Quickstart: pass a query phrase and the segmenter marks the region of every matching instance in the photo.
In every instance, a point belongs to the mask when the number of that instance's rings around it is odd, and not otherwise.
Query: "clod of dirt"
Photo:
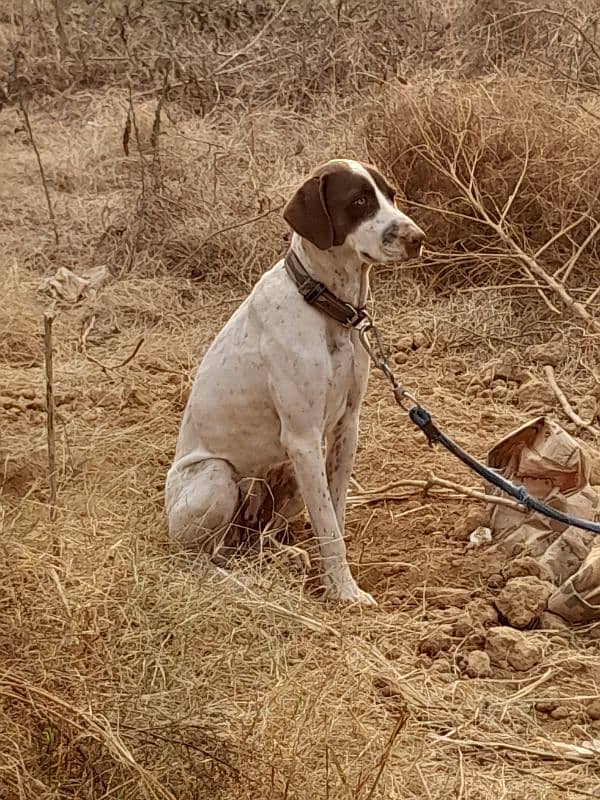
[[[464,670],[467,675],[472,678],[481,678],[490,677],[492,673],[490,658],[488,654],[481,650],[474,650],[468,654],[466,666]]]
[[[524,576],[510,579],[498,595],[495,602],[497,608],[511,626],[522,629],[527,627],[537,620],[546,608],[548,600],[555,590],[554,585],[533,576]]]
[[[502,570],[503,574],[507,581],[514,578],[520,577],[533,576],[543,581],[547,581],[552,582],[553,576],[552,572],[547,566],[531,556],[526,556],[509,561]]]
[[[453,634],[463,640],[463,648],[467,650],[476,650],[480,649],[484,646],[486,637],[486,631],[479,621],[474,620],[469,613],[463,611],[456,619],[453,626]]]
[[[542,365],[550,365],[556,367],[566,360],[568,353],[568,349],[565,343],[560,341],[552,341],[536,345],[529,346],[525,351],[525,355],[530,362]]]
[[[399,337],[396,341],[396,347],[398,351],[405,352],[411,351],[413,346],[413,334],[412,333],[408,334],[405,334]]]
[[[596,699],[589,701],[585,709],[586,716],[593,721],[596,721],[600,720],[600,698],[596,698]]]
[[[451,664],[448,658],[444,657],[441,657],[434,660],[431,666],[431,669],[437,672],[445,673],[449,673],[452,669]]]
[[[482,384],[486,386],[492,386],[496,381],[500,381],[505,384],[509,382],[520,383],[526,380],[527,374],[523,369],[516,364],[516,360],[511,358],[507,356],[502,360],[496,361],[491,363],[486,366],[486,370],[481,380]]]
[[[441,629],[438,629],[426,635],[419,643],[418,652],[429,656],[433,657],[440,652],[448,650],[451,646],[452,642],[452,638],[448,633]]]
[[[540,701],[535,704],[535,710],[540,713],[547,714],[551,714],[553,710],[557,707],[557,703],[552,701]]]
[[[528,635],[523,632],[506,627],[492,627],[488,632],[485,649],[493,665],[504,668],[511,668],[518,671],[527,671],[539,663],[543,655],[541,647],[529,639]]]
[[[569,627],[564,620],[558,615],[548,611],[544,611],[540,616],[539,621],[540,628],[548,630],[563,631],[568,631]]]
[[[499,589],[504,586],[505,580],[501,573],[497,572],[493,572],[488,575],[487,580],[487,585],[490,589],[494,590]]]
[[[490,514],[486,509],[476,509],[467,513],[465,517],[457,522],[454,529],[455,538],[462,541],[468,541],[471,533],[478,528],[489,526]]]
[[[484,627],[489,627],[498,624],[498,614],[496,608],[490,603],[483,600],[474,600],[466,605],[466,610],[476,625],[480,625]]]
[[[553,709],[550,713],[552,719],[558,720],[567,719],[570,715],[570,710],[565,706],[559,705]]]
[[[555,405],[556,401],[554,394],[548,385],[537,379],[532,379],[522,384],[517,391],[516,395],[519,407],[525,409],[532,409],[551,408]]]

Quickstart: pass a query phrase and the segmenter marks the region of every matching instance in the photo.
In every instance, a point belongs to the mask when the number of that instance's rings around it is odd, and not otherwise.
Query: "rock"
[[[562,631],[568,631],[569,628],[565,621],[559,616],[548,611],[544,611],[539,617],[540,629]]]
[[[540,701],[535,704],[535,710],[540,713],[549,714],[556,708],[557,704],[552,701]]]
[[[436,655],[440,652],[448,650],[452,643],[451,636],[443,630],[438,629],[426,635],[419,643],[418,652],[432,657]]]
[[[467,650],[480,650],[485,646],[486,636],[486,632],[483,627],[473,629],[472,633],[467,636],[464,643],[464,648]]]
[[[491,528],[483,526],[481,526],[473,530],[469,535],[469,542],[467,545],[467,549],[478,548],[491,543],[493,538]]]
[[[551,570],[545,565],[530,555],[510,560],[503,569],[503,573],[507,581],[512,578],[530,576],[536,577],[543,581],[552,581],[553,577]]]
[[[490,659],[489,655],[485,652],[481,650],[474,650],[468,654],[466,667],[464,671],[470,678],[481,678],[490,677],[492,673]]]
[[[570,710],[565,706],[559,705],[552,710],[550,714],[551,718],[557,720],[567,719],[570,715]]]
[[[402,352],[407,352],[412,350],[413,346],[413,334],[404,334],[396,340],[396,349]]]
[[[485,627],[487,627],[498,624],[498,614],[496,608],[491,604],[483,600],[474,600],[467,604],[466,609],[467,612],[475,624]]]
[[[560,365],[568,356],[568,349],[564,341],[558,340],[530,346],[526,348],[525,354],[530,362],[542,365],[550,365],[556,367]]]
[[[512,626],[518,628],[524,628],[535,622],[546,608],[548,599],[556,591],[554,586],[533,576],[524,576],[510,579],[501,591],[495,601],[497,609]]]
[[[596,698],[588,702],[586,707],[585,712],[588,718],[594,721],[600,720],[600,698]]]
[[[413,335],[413,349],[417,349],[426,346],[428,343],[428,339],[426,334],[422,331],[416,331]]]
[[[493,572],[488,575],[487,580],[487,585],[490,589],[494,590],[503,587],[505,583],[505,580],[501,573]]]
[[[554,394],[548,385],[537,379],[532,379],[522,384],[517,390],[516,395],[519,407],[524,409],[537,408],[550,408],[554,407],[556,400]]]
[[[458,521],[455,526],[454,530],[456,538],[462,541],[468,541],[472,532],[481,527],[485,527],[489,526],[490,513],[485,509],[479,508],[467,513],[464,518]]]
[[[453,632],[455,636],[462,638],[469,636],[473,632],[474,626],[474,622],[470,614],[465,611],[458,616],[453,625]]]
[[[494,627],[489,629],[485,646],[485,651],[488,655],[493,665],[505,668],[509,667],[519,671],[527,671],[539,663],[543,655],[541,647],[529,639],[528,635],[520,631],[505,627]]]
[[[445,673],[451,672],[452,667],[450,662],[448,658],[444,657],[437,658],[432,664],[431,668],[433,671]]]
[[[505,384],[509,382],[520,383],[527,379],[527,374],[523,368],[518,365],[517,358],[514,354],[507,353],[503,359],[494,361],[487,364],[483,375],[480,380],[483,386],[498,385],[499,382]]]

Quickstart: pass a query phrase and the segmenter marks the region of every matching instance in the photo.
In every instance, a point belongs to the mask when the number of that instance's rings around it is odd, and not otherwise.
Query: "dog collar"
[[[368,314],[365,308],[358,308],[340,299],[322,283],[316,280],[308,273],[295,253],[289,250],[284,259],[284,265],[288,274],[296,286],[306,302],[347,328],[357,328],[364,320],[368,318]]]

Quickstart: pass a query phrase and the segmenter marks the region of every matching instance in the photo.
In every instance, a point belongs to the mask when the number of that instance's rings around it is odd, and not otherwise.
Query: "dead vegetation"
[[[163,484],[197,358],[260,273],[285,250],[287,233],[279,212],[293,185],[316,163],[339,154],[370,157],[396,178],[410,211],[429,232],[424,267],[377,272],[373,300],[398,370],[451,434],[478,456],[532,413],[551,412],[569,429],[595,442],[600,381],[597,360],[600,199],[600,46],[597,4],[464,3],[228,2],[35,0],[8,4],[0,12],[0,244],[0,653],[0,798],[241,798],[374,800],[378,798],[580,798],[600,793],[599,755],[583,745],[600,737],[598,629],[527,632],[538,662],[523,671],[495,662],[488,673],[476,666],[505,576],[502,565],[488,565],[464,542],[480,511],[474,480],[438,451],[430,452],[393,405],[380,378],[374,374],[367,399],[347,530],[353,569],[381,604],[372,614],[324,607],[315,592],[314,575],[298,575],[280,552],[267,549],[237,563],[233,579],[170,550],[161,513]],[[56,476],[48,475],[43,313],[53,310],[53,379]],[[75,294],[56,292],[61,267],[80,277]],[[50,477],[57,482],[56,519],[50,520]],[[297,537],[311,553],[310,532],[298,524]],[[548,364],[567,406],[548,382]]]

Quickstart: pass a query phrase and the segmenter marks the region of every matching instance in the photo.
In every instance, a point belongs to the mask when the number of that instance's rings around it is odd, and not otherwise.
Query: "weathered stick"
[[[503,506],[526,513],[526,509],[516,501],[496,495],[491,495],[477,489],[438,477],[434,474],[430,474],[427,480],[421,479],[414,479],[398,480],[381,487],[361,491],[348,496],[348,506],[367,505],[388,500],[403,500],[420,490],[426,492],[436,487],[447,490],[453,491],[461,495],[487,503]],[[402,494],[393,491],[401,487],[411,487],[415,491]],[[448,497],[444,493],[439,497]]]
[[[565,413],[577,427],[586,429],[596,436],[600,434],[600,430],[590,423],[583,420],[571,406],[566,396],[557,384],[554,369],[550,364],[544,367],[544,372],[551,388],[558,400]]]
[[[53,349],[52,326],[54,318],[53,313],[45,313],[44,318],[45,371],[46,379],[46,406],[47,430],[48,469],[50,493],[49,498],[49,511],[50,521],[54,522],[56,518],[57,484],[56,459],[55,428],[54,420],[55,410],[53,383]]]
[[[46,177],[40,153],[35,140],[29,118],[25,103],[22,98],[19,98],[19,105],[25,124],[29,139],[35,154],[48,209],[49,217],[53,228],[55,244],[59,245],[59,237],[57,225],[51,200]]]

